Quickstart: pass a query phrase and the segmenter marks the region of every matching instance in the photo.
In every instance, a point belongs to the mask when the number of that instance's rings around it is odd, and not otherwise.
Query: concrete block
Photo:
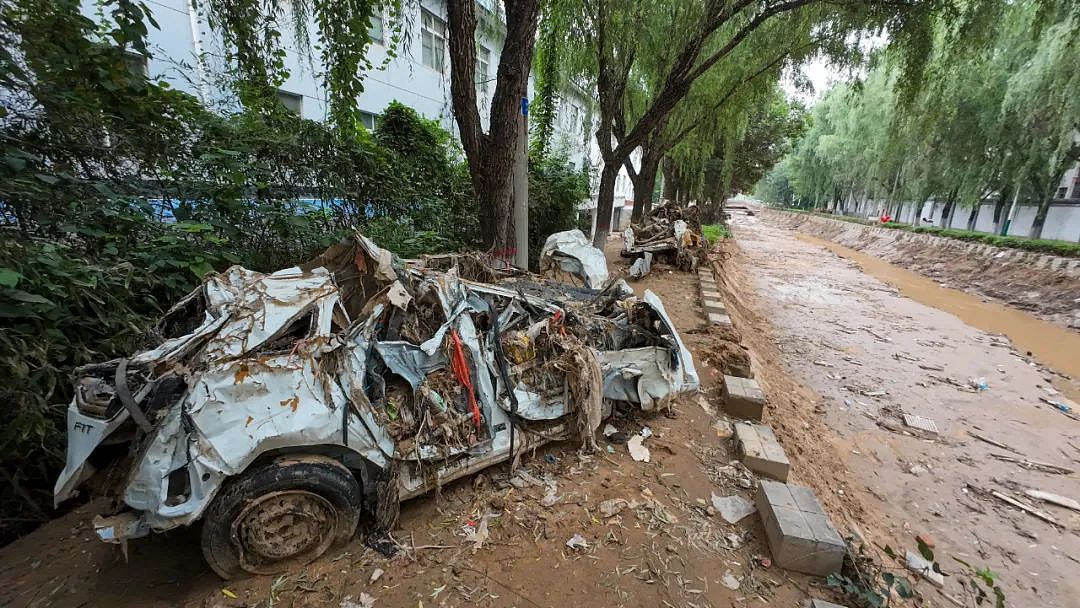
[[[823,576],[840,571],[846,551],[846,545],[829,520],[813,493],[807,488],[762,479],[756,499],[758,509],[762,517],[768,542],[774,562],[783,568],[817,576]]]
[[[722,396],[725,411],[735,417],[757,421],[761,421],[765,403],[765,395],[755,380],[725,375],[723,383]]]
[[[782,447],[777,440],[773,431],[769,426],[744,423],[736,423],[735,428],[738,449],[744,465],[755,473],[781,481],[786,482],[790,469],[790,463]]]
[[[706,313],[714,313],[720,315],[726,315],[727,313],[726,309],[720,301],[705,299],[703,305],[703,307]]]
[[[730,327],[732,324],[730,317],[724,314],[712,313],[708,313],[708,318],[709,322],[715,325],[726,326]]]
[[[714,290],[708,290],[703,287],[702,290],[702,299],[711,299],[718,300],[722,298],[721,294]]]
[[[847,607],[833,603],[818,599],[812,599],[806,604],[806,608],[847,608]]]

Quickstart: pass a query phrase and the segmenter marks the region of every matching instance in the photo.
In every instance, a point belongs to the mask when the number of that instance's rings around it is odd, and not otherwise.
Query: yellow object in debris
[[[507,358],[511,360],[514,364],[520,364],[526,361],[532,360],[536,357],[535,344],[525,332],[519,331],[511,333],[507,338],[505,345]]]
[[[222,588],[221,590],[222,594],[231,599],[237,599],[238,597],[235,593],[227,588]]]

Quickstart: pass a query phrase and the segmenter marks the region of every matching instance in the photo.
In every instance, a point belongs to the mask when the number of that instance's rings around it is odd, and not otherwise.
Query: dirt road
[[[841,456],[846,483],[835,482],[834,491],[851,493],[864,511],[853,516],[872,533],[884,533],[886,539],[928,534],[935,539],[939,562],[959,567],[948,555],[991,569],[1002,580],[1011,607],[1080,607],[1080,583],[1075,575],[1080,563],[1080,513],[1024,497],[1023,490],[1036,489],[1080,499],[1078,475],[1047,473],[993,457],[1049,463],[1072,470],[1080,470],[1080,423],[1039,399],[1063,399],[1049,381],[1072,393],[1077,385],[1014,350],[1007,339],[981,332],[957,317],[902,295],[907,271],[885,265],[873,269],[886,280],[865,273],[857,264],[832,252],[858,257],[855,253],[744,217],[735,219],[733,229],[739,249],[728,263],[727,283],[737,292],[735,305],[760,369],[779,365],[788,374],[762,378],[767,393],[802,394],[807,402],[772,409],[773,423],[789,451],[801,452],[802,472],[815,468],[815,454],[823,451]],[[934,420],[938,437],[908,435],[900,415],[913,414]],[[1020,498],[1058,521],[1058,527],[1005,504],[983,490]],[[940,287],[934,298],[957,298],[965,295]],[[955,579],[947,581],[946,592],[963,598]],[[1072,343],[1076,336],[1062,328],[1061,343]],[[975,438],[976,434],[1008,447],[997,447]],[[1080,352],[1074,349],[1066,358],[1080,362]],[[819,477],[830,474],[817,465]]]

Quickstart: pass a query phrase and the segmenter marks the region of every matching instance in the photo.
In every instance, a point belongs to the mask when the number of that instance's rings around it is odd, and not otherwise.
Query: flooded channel
[[[824,247],[841,257],[854,261],[867,273],[896,287],[903,295],[923,304],[952,314],[971,326],[987,332],[1005,335],[1022,351],[1028,352],[1042,363],[1075,379],[1080,377],[1080,333],[1039,319],[1025,312],[995,303],[984,301],[977,297],[958,290],[940,286],[936,281],[866,254],[817,237],[797,233],[798,239]],[[1076,401],[1079,391],[1072,382],[1069,386],[1058,387]]]

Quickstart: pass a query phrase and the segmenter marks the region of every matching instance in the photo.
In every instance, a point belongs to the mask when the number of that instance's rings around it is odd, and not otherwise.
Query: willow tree
[[[915,87],[899,78],[904,58],[887,52],[859,87],[841,86],[830,92],[813,110],[813,126],[780,169],[786,173],[769,181],[790,183],[796,197],[821,202],[831,192],[844,192],[843,198],[872,198],[891,210],[902,209],[904,201],[944,203],[943,218],[947,226],[958,207],[970,207],[966,224],[973,229],[981,203],[995,198],[994,226],[1003,225],[1006,206],[1012,199],[1037,205],[1030,236],[1040,237],[1051,200],[1064,172],[1080,158],[1080,76],[1075,67],[1080,51],[1080,3],[1026,0],[998,7],[996,11],[982,17],[980,34],[958,44],[955,22],[942,18],[933,23],[930,50],[924,55],[924,76]]]
[[[246,107],[255,109],[277,103],[276,90],[290,76],[285,61],[286,52],[285,33],[291,33],[296,48],[308,56],[313,47],[319,52],[320,68],[317,74],[328,94],[328,115],[330,122],[344,134],[351,134],[360,128],[360,112],[357,101],[364,88],[364,74],[376,67],[367,55],[372,42],[371,31],[373,19],[385,19],[387,63],[411,40],[406,24],[409,17],[402,0],[208,0],[198,4],[211,27],[221,35],[228,62],[236,76],[233,82],[238,98]],[[312,20],[317,27],[313,33],[308,26]]]

